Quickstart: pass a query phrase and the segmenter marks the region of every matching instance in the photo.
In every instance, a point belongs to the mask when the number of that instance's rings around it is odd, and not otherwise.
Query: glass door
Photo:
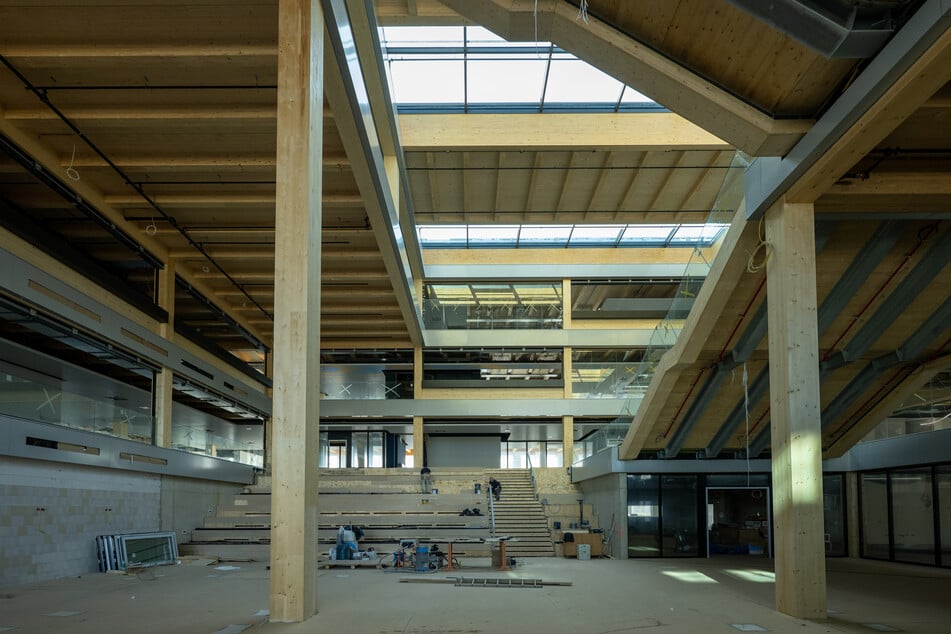
[[[706,492],[707,524],[707,556],[722,554],[747,554],[771,557],[770,504],[769,488],[765,487],[740,487],[718,488],[707,487]]]

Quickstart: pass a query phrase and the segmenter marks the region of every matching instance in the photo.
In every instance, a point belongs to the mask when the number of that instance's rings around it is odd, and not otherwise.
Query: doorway
[[[755,556],[771,557],[770,504],[769,488],[763,487],[717,487],[706,489],[706,507],[707,549],[708,557],[723,554],[747,554]]]

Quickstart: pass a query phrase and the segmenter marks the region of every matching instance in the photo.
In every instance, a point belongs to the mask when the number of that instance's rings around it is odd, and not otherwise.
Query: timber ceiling
[[[175,308],[177,326],[254,363],[272,340],[276,135],[277,0],[226,0],[147,2],[0,2],[0,133],[30,159],[21,162],[9,150],[0,155],[0,190],[4,227],[47,246],[84,257],[151,302],[156,292],[154,261],[173,264],[180,279]],[[510,39],[550,39],[725,141],[715,147],[623,147],[623,136],[614,146],[544,147],[409,146],[405,155],[417,223],[636,223],[696,222],[708,214],[735,146],[753,155],[784,155],[867,65],[867,59],[827,58],[723,0],[589,0],[589,23],[577,20],[578,4],[559,0],[377,0],[382,24],[480,23]],[[853,266],[875,254],[874,265],[841,302],[821,336],[819,358],[831,362],[870,324],[860,354],[823,372],[822,405],[837,412],[824,429],[825,446],[836,453],[905,400],[909,389],[944,370],[949,329],[941,311],[951,291],[947,223],[951,209],[951,90],[946,86],[903,114],[874,141],[863,138],[841,152],[832,187],[824,187],[814,200],[825,240],[818,256],[820,306]],[[325,107],[323,190],[322,348],[408,348],[411,338],[354,173],[365,157],[348,155],[331,108]],[[699,354],[665,383],[670,388],[640,423],[643,449],[668,449],[715,362],[737,345],[763,299],[762,276],[738,266],[721,287],[725,303]],[[707,450],[718,431],[729,430],[722,451],[744,447],[747,433],[726,426],[743,392],[739,365],[730,374],[679,443],[681,450]],[[914,355],[873,371],[864,367],[898,349],[925,327],[932,333]],[[750,401],[750,439],[766,427],[766,398]],[[765,363],[765,339],[756,344],[745,366],[751,383]],[[931,262],[916,290],[897,294],[923,260]],[[735,259],[759,242],[755,225],[744,229]],[[931,73],[951,73],[951,61],[943,51],[931,67]],[[82,198],[82,202],[50,190],[50,175]],[[921,2],[894,2],[899,18]],[[889,303],[901,302],[899,315],[879,314]],[[94,221],[83,204],[93,207],[103,221]]]
[[[421,224],[460,224],[703,223],[709,215],[733,156],[732,150],[660,151],[480,151],[407,152],[406,158],[417,222]]]

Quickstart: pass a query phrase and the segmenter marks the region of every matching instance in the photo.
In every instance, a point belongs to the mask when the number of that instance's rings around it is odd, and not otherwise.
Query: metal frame
[[[131,562],[139,567],[150,567],[158,565],[168,565],[176,563],[179,556],[175,532],[156,532],[154,533],[143,533],[112,535],[102,535],[96,537],[100,572],[106,572],[114,570],[125,571],[129,566],[129,542],[140,539],[150,539],[163,538],[167,540],[170,557],[162,560],[146,562]]]

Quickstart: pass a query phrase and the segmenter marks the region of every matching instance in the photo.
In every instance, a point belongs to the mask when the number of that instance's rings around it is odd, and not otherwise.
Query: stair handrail
[[[533,491],[534,499],[536,501],[538,500],[538,496],[536,478],[530,454],[530,452],[526,450],[526,454]]]
[[[494,500],[494,496],[492,492],[490,487],[488,487],[488,494],[490,514],[490,536],[494,538],[496,535],[495,517]]]

